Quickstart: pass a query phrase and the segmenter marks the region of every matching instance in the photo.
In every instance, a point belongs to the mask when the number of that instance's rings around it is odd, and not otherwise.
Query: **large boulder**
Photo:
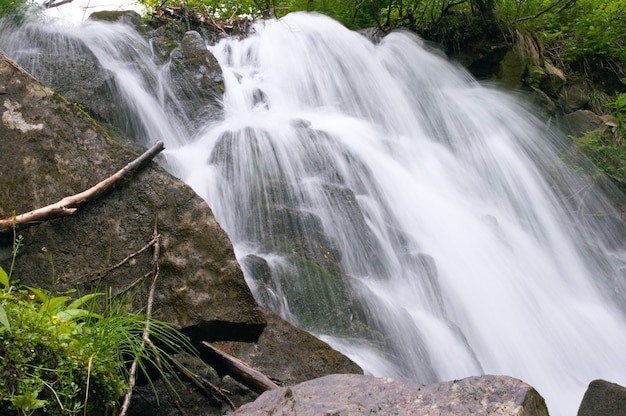
[[[623,416],[626,412],[626,388],[622,386],[603,380],[595,380],[590,383],[586,392],[583,398],[577,414],[579,416]]]
[[[216,117],[222,112],[221,98],[224,91],[222,70],[215,57],[208,51],[206,43],[198,31],[190,31],[184,34],[164,29],[147,30],[136,11],[104,11],[93,13],[90,17],[90,22],[83,27],[83,36],[72,30],[46,30],[39,24],[26,24],[21,28],[5,27],[0,35],[6,37],[4,49],[23,68],[71,102],[76,103],[93,118],[111,130],[116,130],[144,144],[145,138],[150,136],[145,125],[134,118],[136,106],[149,107],[149,102],[133,103],[120,96],[121,84],[132,82],[144,85],[155,91],[160,91],[161,76],[167,78],[172,88],[163,90],[158,100],[162,100],[166,111],[176,116],[178,127],[183,131],[190,131],[208,119]],[[139,74],[135,80],[110,70],[115,55],[127,57]],[[110,50],[110,45],[104,41],[100,44],[93,42],[93,37],[106,26],[116,24],[115,53],[105,52],[99,50]],[[158,67],[167,63],[163,74]]]
[[[153,162],[129,181],[70,217],[50,221],[23,231],[24,244],[15,261],[15,276],[25,284],[62,290],[78,286],[84,291],[98,285],[109,285],[115,294],[140,290],[134,304],[139,307],[145,306],[146,287],[136,284],[150,269],[152,253],[148,250],[100,277],[101,272],[140,250],[151,238],[155,221],[161,234],[160,277],[154,306],[157,318],[165,319],[200,339],[255,341],[265,325],[265,320],[246,283],[227,235],[216,221],[206,203],[189,187]],[[74,106],[3,57],[0,61],[0,110],[2,117],[0,127],[3,149],[0,153],[0,217],[7,217],[50,204],[86,189],[109,176],[135,158],[137,154],[112,140],[105,131]],[[3,266],[8,269],[11,241],[4,241]]]
[[[569,111],[571,112],[589,107],[591,100],[589,92],[585,91],[582,83],[578,83],[574,81],[568,81],[561,92],[559,99],[561,104],[565,111]]]
[[[184,115],[190,120],[195,120],[201,123],[209,119],[214,118],[221,113],[221,107],[220,100],[224,91],[222,70],[217,60],[208,50],[205,41],[198,31],[188,31],[184,36],[179,46],[172,50],[170,54],[170,78],[174,93],[182,106],[180,117]]]
[[[475,415],[494,416],[516,415],[533,416],[549,416],[544,400],[535,389],[519,380],[503,376],[479,376],[425,386],[411,383],[403,383],[389,379],[358,375],[330,375],[293,386],[265,392],[255,401],[241,407],[234,415],[257,416],[274,414],[286,416],[357,415],[382,414],[386,415],[441,416]]]
[[[233,341],[221,347],[252,361],[269,374],[290,384],[336,372],[361,372],[359,368],[346,357],[330,349],[328,345],[270,313],[267,328],[265,314],[253,299],[234,254],[232,245],[205,202],[186,185],[153,162],[134,176],[99,199],[84,206],[75,215],[49,221],[20,232],[24,244],[15,260],[14,277],[28,285],[63,291],[77,286],[83,294],[90,290],[111,290],[113,294],[135,293],[134,304],[136,308],[145,308],[147,290],[141,279],[151,270],[152,250],[140,252],[151,238],[156,220],[160,237],[160,273],[154,302],[155,316],[179,327],[195,341]],[[0,134],[3,150],[0,154],[0,219],[47,205],[86,189],[112,174],[139,155],[112,139],[107,132],[78,108],[28,74],[5,56],[0,55]],[[155,402],[148,386],[144,400],[133,401],[133,415],[176,414],[176,406],[167,400],[167,388],[158,380],[156,386],[162,401]],[[212,382],[233,392],[232,400],[238,406],[258,396],[227,377],[223,380],[203,363],[191,362],[190,366]],[[180,393],[186,400],[183,405],[190,414],[223,414],[228,410],[184,388]],[[9,271],[12,256],[12,235],[0,240],[0,266]],[[292,356],[296,349],[301,358],[297,361],[284,360],[284,356]],[[266,331],[258,344],[242,344],[258,340],[265,327]]]

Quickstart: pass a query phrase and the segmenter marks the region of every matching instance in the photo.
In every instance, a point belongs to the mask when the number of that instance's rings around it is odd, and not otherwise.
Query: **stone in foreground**
[[[603,380],[594,380],[589,384],[578,411],[578,416],[622,416],[626,414],[626,387]]]
[[[378,414],[382,415],[443,416],[461,415],[520,416],[548,416],[548,411],[544,400],[534,388],[520,380],[509,377],[486,375],[439,383],[426,386],[412,383],[403,383],[389,379],[358,375],[330,375],[293,386],[265,392],[256,401],[240,407],[235,415],[259,416],[272,414],[287,416],[291,415],[306,416],[333,415],[337,416]]]

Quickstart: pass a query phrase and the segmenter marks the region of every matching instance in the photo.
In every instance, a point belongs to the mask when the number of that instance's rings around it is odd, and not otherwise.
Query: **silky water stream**
[[[482,374],[508,374],[530,383],[545,397],[552,415],[574,415],[589,381],[600,378],[626,385],[626,318],[624,224],[618,211],[580,166],[567,161],[573,150],[566,139],[541,123],[519,98],[482,85],[410,33],[393,33],[375,43],[327,18],[308,14],[296,14],[257,24],[246,39],[226,39],[208,47],[222,65],[225,88],[222,116],[188,121],[177,109],[167,75],[168,65],[155,65],[150,45],[126,25],[90,22],[77,27],[32,23],[19,27],[0,25],[0,48],[37,77],[45,57],[65,53],[90,53],[113,75],[112,83],[142,144],[166,140],[168,168],[205,198],[233,242],[247,279],[259,302],[326,341],[355,360],[367,373],[426,383]]]

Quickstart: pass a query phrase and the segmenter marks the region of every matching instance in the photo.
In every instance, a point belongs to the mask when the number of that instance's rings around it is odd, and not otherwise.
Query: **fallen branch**
[[[227,404],[233,412],[237,408],[227,395],[224,390],[214,385],[207,380],[200,376],[191,372],[175,360],[170,359],[170,364],[187,380],[193,384],[210,400],[213,405],[221,406],[222,402]]]
[[[262,373],[252,368],[246,363],[214,347],[206,341],[200,342],[201,356],[203,360],[217,371],[221,375],[228,375],[240,383],[258,393],[279,388],[279,386]]]
[[[155,245],[158,241],[160,234],[151,239],[147,244],[137,251],[129,255],[115,265],[106,267],[99,271],[85,274],[76,279],[73,279],[75,284],[80,285],[88,283],[92,283],[101,279],[107,274],[129,262],[131,260],[141,254],[149,248]],[[85,279],[90,276],[93,276],[88,279]],[[142,278],[137,280],[144,280]]]
[[[534,15],[518,18],[513,20],[512,23],[517,23],[528,20],[535,19],[550,11],[562,2],[564,0],[557,0],[556,2]],[[575,4],[576,0],[568,0],[558,11],[553,14],[558,14]]]
[[[107,192],[116,184],[142,167],[164,149],[164,142],[158,142],[139,157],[111,176],[88,189],[80,193],[65,198],[53,204],[22,214],[0,220],[0,235],[11,233],[15,230],[20,230],[53,219],[74,214],[80,206],[97,199]]]
[[[69,3],[70,3],[74,0],[48,0],[41,4],[43,8],[47,9],[60,6]]]
[[[156,217],[153,231],[152,240],[156,240],[154,245],[152,279],[149,289],[146,310],[146,321],[144,330],[142,336],[142,342],[140,348],[143,353],[146,343],[153,348],[155,347],[149,337],[151,322],[155,288],[157,280],[159,276],[160,269],[158,261],[160,250],[157,227],[157,220]],[[129,387],[120,410],[119,416],[126,416],[130,403],[133,391],[136,381],[136,374],[139,356],[136,356],[129,369]],[[180,411],[180,405],[176,399],[175,402]],[[157,363],[162,371],[161,365],[158,361]],[[171,393],[168,387],[168,392]]]

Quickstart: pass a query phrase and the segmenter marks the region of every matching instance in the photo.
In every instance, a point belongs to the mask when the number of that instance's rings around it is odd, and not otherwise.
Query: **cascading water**
[[[169,138],[167,157],[170,169],[206,199],[233,242],[249,283],[260,302],[324,339],[353,358],[369,373],[427,383],[486,373],[511,375],[532,384],[546,399],[552,415],[573,415],[589,382],[597,377],[626,385],[626,322],[624,308],[624,226],[619,213],[582,171],[563,162],[572,151],[511,96],[483,86],[408,33],[394,33],[375,43],[323,16],[294,13],[282,19],[260,23],[247,39],[226,39],[209,47],[223,67],[225,88],[223,117],[209,120],[198,130],[178,112],[167,83],[167,66],[154,65],[149,45],[125,26],[91,22],[78,28],[44,27],[48,46],[36,45],[23,34],[35,28],[0,30],[0,47],[35,75],[34,57],[42,59],[50,45],[79,44],[115,74],[115,84],[144,143]]]

